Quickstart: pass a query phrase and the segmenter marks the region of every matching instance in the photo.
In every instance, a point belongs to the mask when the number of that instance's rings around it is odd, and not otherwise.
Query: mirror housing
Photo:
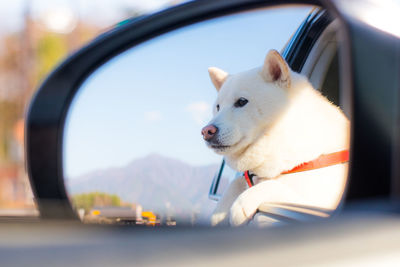
[[[344,79],[342,87],[352,105],[353,87],[357,92],[358,96],[362,95],[362,86],[358,86],[358,80],[352,80],[353,71],[350,37],[350,28],[353,22],[343,17],[336,7],[336,2],[324,1],[280,1],[276,0],[256,1],[236,0],[232,1],[207,1],[191,2],[148,16],[136,18],[101,35],[86,46],[71,56],[51,73],[41,86],[34,97],[29,108],[26,126],[26,149],[27,169],[40,213],[42,218],[53,219],[79,219],[69,201],[65,188],[62,165],[62,156],[63,133],[66,114],[74,97],[83,81],[100,66],[115,56],[136,45],[162,34],[187,25],[217,17],[253,9],[289,4],[309,4],[321,6],[333,14],[342,21],[344,27],[343,32],[343,45],[340,60]],[[390,166],[383,164],[370,164],[377,159],[390,159],[394,156],[389,149],[376,150],[373,157],[367,157],[362,146],[365,142],[353,143],[354,137],[352,133],[350,178],[347,197],[354,198],[382,195],[388,195],[390,191]],[[359,140],[374,140],[374,136],[365,131],[364,123],[359,125],[357,121],[363,121],[362,115],[365,108],[363,105],[353,106],[354,111],[352,119],[354,127],[361,126],[356,133]],[[365,173],[381,173],[384,178],[378,185],[374,178],[370,176],[366,177]],[[358,187],[360,183],[364,183],[365,187]]]

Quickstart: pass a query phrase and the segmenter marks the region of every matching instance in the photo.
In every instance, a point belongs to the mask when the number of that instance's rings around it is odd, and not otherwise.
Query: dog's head
[[[263,67],[251,70],[234,75],[230,75],[222,70],[213,67],[209,68],[209,72],[211,80],[218,92],[218,96],[213,108],[213,118],[202,130],[202,134],[207,146],[213,149],[216,153],[227,156],[239,153],[247,148],[259,137],[277,120],[287,101],[288,97],[288,90],[291,86],[291,71],[286,62],[276,50],[270,50],[266,57]]]

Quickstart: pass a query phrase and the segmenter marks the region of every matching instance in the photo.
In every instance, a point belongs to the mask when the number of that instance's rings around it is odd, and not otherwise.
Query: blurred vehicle
[[[143,211],[142,214],[143,220],[144,218],[144,223],[151,226],[160,225],[160,221],[158,220],[157,219],[157,215],[150,211]]]
[[[140,218],[137,218],[137,214],[136,210],[130,207],[110,207],[104,206],[102,207],[93,207],[83,221],[86,222],[113,223],[136,224],[136,221]]]
[[[26,149],[29,174],[42,221],[33,227],[2,225],[0,231],[8,234],[8,238],[13,240],[14,247],[0,250],[1,257],[7,263],[38,265],[49,264],[70,265],[72,259],[84,265],[107,264],[196,265],[248,264],[295,265],[373,265],[377,264],[398,265],[398,236],[400,204],[397,200],[400,195],[399,148],[400,128],[399,112],[400,34],[393,25],[399,25],[397,14],[400,9],[398,3],[362,0],[352,1],[238,1],[207,1],[191,2],[150,16],[146,16],[118,27],[101,36],[67,60],[53,72],[42,86],[32,102],[27,123]],[[296,224],[280,228],[258,229],[245,228],[233,229],[176,228],[172,231],[107,230],[76,225],[65,227],[65,221],[77,221],[77,216],[66,194],[61,163],[62,153],[63,122],[78,85],[103,63],[129,47],[159,35],[199,21],[253,9],[281,5],[290,3],[307,3],[322,6],[312,11],[282,52],[292,69],[306,74],[317,88],[326,88],[329,99],[342,107],[352,121],[350,167],[348,183],[337,219],[326,223]],[[325,217],[322,212],[300,207],[278,206],[260,207],[260,214],[281,221],[303,221],[302,217]],[[213,199],[218,199],[219,185],[226,167],[223,162],[210,191]],[[29,258],[15,257],[22,249],[29,252]],[[53,224],[47,229],[49,219],[63,220],[64,224]],[[332,34],[340,28],[340,47]],[[52,245],[56,236],[57,246]],[[341,76],[339,88],[337,76]],[[8,244],[2,241],[2,248]]]

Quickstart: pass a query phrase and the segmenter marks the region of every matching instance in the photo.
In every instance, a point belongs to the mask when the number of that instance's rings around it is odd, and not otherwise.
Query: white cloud
[[[159,121],[162,119],[162,115],[160,111],[156,110],[152,111],[149,111],[144,113],[144,118],[148,121],[152,122]]]
[[[196,123],[200,125],[204,125],[210,119],[212,108],[211,110],[211,105],[203,101],[198,101],[200,102],[194,102],[186,106],[186,111],[188,111],[191,115],[193,119]]]

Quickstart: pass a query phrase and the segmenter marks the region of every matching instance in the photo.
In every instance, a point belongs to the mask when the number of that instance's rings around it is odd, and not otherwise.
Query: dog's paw
[[[228,216],[227,212],[218,212],[213,214],[212,213],[211,220],[211,226],[215,226],[219,225],[228,224]]]
[[[233,204],[230,210],[230,224],[233,226],[239,226],[244,224],[252,218],[256,212],[258,208],[258,204],[252,199],[247,196],[249,195],[244,192],[238,198]]]

